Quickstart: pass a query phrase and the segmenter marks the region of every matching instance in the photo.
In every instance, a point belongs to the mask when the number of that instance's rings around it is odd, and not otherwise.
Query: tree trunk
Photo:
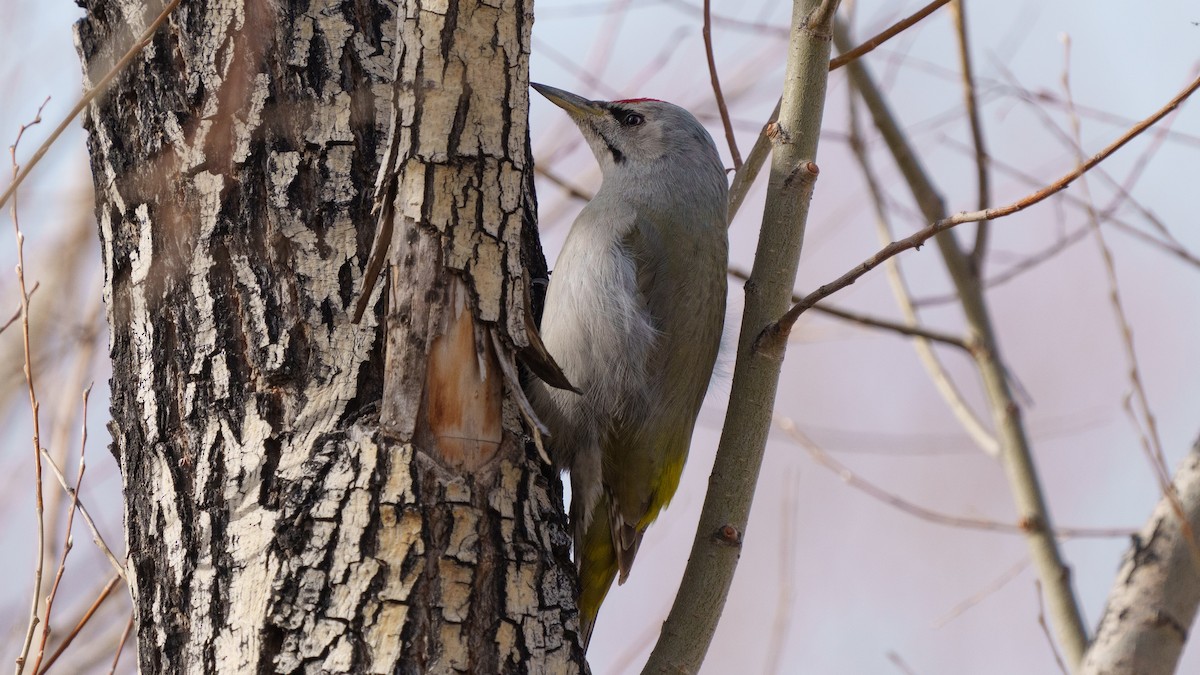
[[[399,7],[380,1],[277,3],[264,0],[186,0],[99,102],[86,111],[111,328],[113,448],[124,482],[126,535],[141,673],[289,673],[578,672],[586,669],[576,638],[574,595],[558,478],[526,445],[515,354],[528,346],[528,274],[543,263],[536,239],[527,125],[527,86],[532,0],[409,2]],[[162,8],[159,0],[137,11],[127,1],[89,0],[76,32],[87,82],[97,82]],[[375,201],[385,226],[394,228],[388,283],[377,285],[362,323],[352,321],[376,231]]]

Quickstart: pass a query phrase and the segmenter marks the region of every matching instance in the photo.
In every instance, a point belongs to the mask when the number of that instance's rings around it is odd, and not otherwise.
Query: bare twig
[[[1026,556],[1013,565],[981,590],[959,603],[933,624],[933,628],[941,628],[965,613],[991,595],[997,592],[1020,574],[1029,564],[1029,560]]]
[[[1085,225],[1071,231],[1043,249],[1017,260],[1002,271],[981,282],[982,288],[993,289],[1005,284],[1038,267],[1083,240],[1089,232],[1088,227]],[[938,295],[928,296],[914,299],[914,307],[927,307],[955,302],[959,299],[956,293],[945,293]]]
[[[715,62],[711,27],[710,0],[703,0],[703,24],[702,33],[712,87],[725,132],[735,170],[741,167],[742,161],[737,145],[727,105],[720,85],[717,67]]]
[[[1052,618],[1060,641],[1071,664],[1078,664],[1087,645],[1087,632],[1071,581],[1070,573],[1053,534],[1054,528],[1021,414],[997,340],[989,309],[975,270],[953,235],[947,232],[935,240],[960,299],[964,318],[975,340],[972,356],[982,381],[1002,454],[1006,476],[1037,574],[1047,588]],[[947,220],[944,202],[874,81],[860,62],[850,66],[850,80],[862,97],[926,221],[937,223]],[[771,353],[780,337],[768,329],[758,342]],[[840,49],[847,49],[850,41],[841,25],[835,27],[834,38]],[[1053,191],[1046,191],[1038,197],[1043,199]],[[991,217],[993,209],[983,211]]]
[[[4,324],[0,325],[0,333],[2,333],[20,318],[22,314],[22,306],[19,305],[13,314]],[[37,291],[40,286],[40,281],[34,283],[33,287],[30,289],[28,297],[32,298],[33,294]]]
[[[78,329],[78,339],[73,341],[74,355],[73,363],[69,373],[59,377],[58,382],[60,393],[54,407],[54,414],[50,429],[48,443],[43,445],[43,451],[55,458],[56,464],[66,465],[71,434],[74,430],[78,416],[77,395],[86,386],[90,387],[90,377],[97,345],[96,337],[101,328],[101,314],[103,306],[98,291],[90,295],[92,301],[77,325],[70,328],[73,333]],[[46,495],[46,512],[52,514],[61,513],[61,501],[73,499],[69,490],[51,490]],[[47,541],[52,543],[59,540],[60,519],[53,517],[47,521]]]
[[[802,313],[833,293],[852,284],[884,261],[906,250],[918,248],[935,235],[964,223],[993,220],[1017,213],[1037,204],[1064,189],[1080,176],[1103,161],[1177,107],[1200,87],[1199,76],[1159,110],[1137,124],[1096,154],[1052,183],[1009,204],[978,211],[962,212],[939,220],[908,237],[889,244],[831,283],[822,286],[795,305],[777,322],[763,331],[786,333]]]
[[[1065,108],[1066,102],[1049,90],[1030,91],[1020,87],[1000,82],[995,82],[990,85],[994,91],[1004,94],[1010,94],[1022,99],[1027,99],[1031,102]],[[1078,113],[1088,118],[1108,124],[1120,127],[1128,127],[1137,121],[1102,109],[1085,106],[1076,102],[1075,108]],[[1200,136],[1190,134],[1174,129],[1168,129],[1164,135],[1173,142],[1195,148],[1200,148]],[[928,65],[934,68],[934,63]]]
[[[575,199],[585,202],[589,202],[593,196],[582,189],[572,184],[556,173],[538,164],[535,168],[535,172],[548,180],[563,190],[566,194]]]
[[[61,487],[72,499],[77,505],[78,510],[91,532],[94,542],[109,562],[117,574],[122,580],[126,580],[126,570],[107,544],[100,533],[95,522],[73,488],[68,484],[64,473],[49,454],[43,449],[42,455]]]
[[[767,655],[765,673],[780,673],[780,664],[792,618],[795,597],[796,555],[796,543],[795,514],[799,511],[795,497],[800,491],[799,474],[793,470],[786,474],[784,488],[784,498],[780,500],[780,535],[779,539],[780,565],[780,583],[776,590],[777,596],[775,614],[769,646],[766,651]]]
[[[978,193],[977,209],[982,210],[990,207],[990,178],[989,161],[978,106],[976,83],[971,61],[965,9],[965,0],[953,0],[950,6],[951,14],[954,19],[962,78],[965,105],[973,143]],[[969,258],[977,272],[981,275],[986,254],[989,229],[989,222],[985,220],[978,223],[975,241]]]
[[[72,529],[74,516],[78,506],[78,493],[86,470],[85,455],[87,436],[87,404],[91,389],[91,384],[82,393],[82,427],[79,460],[76,483],[71,502],[67,512],[66,527],[63,545],[55,578],[50,593],[47,598],[42,627],[42,633],[36,658],[32,670],[36,674],[41,672],[41,665],[51,630],[50,620],[53,607],[65,569],[67,557],[72,547]]]
[[[830,70],[835,70],[853,61],[870,52],[926,17],[942,6],[948,4],[951,0],[934,0],[911,15],[898,22],[854,48],[839,55],[831,60]]]
[[[779,119],[781,98],[770,115],[745,162],[736,172],[730,190],[730,202],[728,220],[732,222],[750,188],[760,171],[771,148],[771,143],[766,131]],[[889,27],[852,50],[836,57],[830,61],[829,70],[833,71],[868,53],[921,20],[943,5],[947,4],[950,0],[935,0],[916,12]]]
[[[94,601],[84,613],[74,627],[58,647],[46,661],[45,665],[38,671],[38,675],[44,675],[72,643],[82,629],[92,618],[100,607],[118,585],[121,580],[120,576],[114,575],[102,589]]]
[[[985,427],[950,376],[927,340],[919,338],[914,343],[914,347],[933,384],[960,423],[980,448],[986,453],[993,456],[999,456],[999,446],[993,434]],[[855,94],[851,88],[849,105],[850,115],[850,146],[860,168],[870,193],[875,216],[877,234],[882,244],[888,243],[893,235],[885,204],[885,196],[873,169],[860,132]],[[916,308],[897,259],[891,259],[886,265],[885,270],[896,301],[908,325],[914,326],[919,323]]]
[[[976,518],[971,518],[942,513],[917,504],[892,493],[864,479],[830,455],[800,430],[791,419],[776,415],[776,425],[810,454],[817,463],[834,472],[849,486],[897,509],[927,522],[963,529],[1022,535],[1027,535],[1030,528],[1028,524],[1005,522]],[[1114,538],[1127,537],[1134,533],[1132,529],[1106,528],[1056,527],[1052,534],[1056,537],[1064,539],[1089,538]]]
[[[125,628],[122,634],[119,642],[110,668],[109,675],[115,675],[120,658],[126,643],[134,625],[134,616],[132,610]]]
[[[39,620],[39,610],[45,560],[45,524],[42,474],[39,404],[36,392],[34,372],[30,344],[29,302],[30,295],[26,283],[23,252],[24,235],[20,229],[17,199],[13,198],[11,206],[11,212],[17,247],[17,262],[16,271],[21,298],[21,322],[23,342],[24,370],[32,415],[35,486],[36,545],[34,579],[29,622],[21,652],[16,661],[16,674],[22,675]],[[14,179],[12,192],[15,198],[16,177],[20,175],[20,169],[16,159],[16,153],[25,131],[31,127],[41,123],[41,114],[49,99],[48,97],[39,107],[33,121],[20,126],[16,138],[10,148],[10,158]]]
[[[887,652],[887,657],[890,662],[898,668],[903,675],[917,675],[915,671],[905,662],[898,652],[892,651]]]
[[[1126,357],[1131,393],[1124,401],[1124,407],[1139,434],[1143,449],[1158,481],[1160,490],[1170,503],[1180,521],[1184,538],[1191,547],[1196,564],[1200,568],[1200,547],[1184,513],[1184,509],[1171,485],[1171,479],[1157,426],[1157,421],[1149,402],[1133,340],[1133,330],[1123,303],[1113,255],[1105,239],[1086,178],[1082,175],[1080,185],[1092,232],[1096,240],[1104,265],[1110,300]],[[1078,161],[1083,162],[1081,123],[1075,111],[1069,76],[1070,38],[1064,34],[1064,64],[1062,83]]]
[[[924,339],[960,349],[969,352],[969,347],[963,339],[957,336],[921,326],[915,326],[879,318],[826,304],[821,304],[814,307],[814,311],[868,327],[897,333],[902,335]],[[750,276],[746,271],[731,267],[728,271],[729,275],[743,282]],[[792,294],[793,302],[800,300],[802,296]]]
[[[69,127],[77,115],[93,100],[105,90],[110,82],[148,45],[154,34],[182,0],[172,0],[143,33],[138,40],[104,76],[97,84],[84,93],[68,115],[33,154],[20,172],[16,174],[13,181],[0,195],[0,209],[4,206],[13,195],[20,184],[37,164],[62,133]]]
[[[1165,117],[1155,128],[1154,138],[1136,160],[1133,167],[1125,181],[1116,181],[1104,168],[1097,167],[1093,172],[1113,188],[1116,193],[1111,202],[1102,209],[1095,209],[1099,218],[1134,236],[1160,247],[1194,265],[1200,265],[1200,260],[1190,253],[1179,239],[1175,237],[1161,220],[1139,202],[1130,192],[1133,183],[1153,152],[1159,148],[1170,130],[1168,126],[1177,110]],[[1040,103],[1041,99],[1022,88],[1014,76],[999,66],[1013,90],[1025,92],[1018,98],[1029,105],[1034,113],[1040,118],[1045,128],[1058,138],[1078,156],[1083,155],[1082,141],[1059,127]],[[1125,223],[1113,215],[1124,202],[1130,204],[1163,238],[1158,239]],[[1063,105],[1071,119],[1078,119],[1080,111],[1073,100],[1064,100]],[[1084,200],[1064,193],[1066,199],[1086,209],[1095,207]],[[1024,177],[1022,172],[1009,168],[1007,172]],[[1041,184],[1035,179],[1032,184]]]

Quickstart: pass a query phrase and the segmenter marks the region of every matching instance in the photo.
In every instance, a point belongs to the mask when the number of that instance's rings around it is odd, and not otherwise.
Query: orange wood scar
[[[503,390],[498,361],[489,340],[477,346],[475,323],[463,281],[452,282],[446,309],[444,331],[433,340],[428,361],[425,395],[426,424],[436,447],[429,449],[438,455],[446,465],[470,471],[481,467],[495,456],[502,438],[502,414]]]

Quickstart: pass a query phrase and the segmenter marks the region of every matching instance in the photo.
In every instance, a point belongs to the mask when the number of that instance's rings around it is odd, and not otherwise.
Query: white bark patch
[[[267,552],[273,541],[276,521],[276,512],[261,508],[258,499],[263,478],[264,442],[273,435],[270,425],[260,418],[251,405],[240,429],[240,440],[225,420],[221,422],[221,440],[224,447],[225,471],[224,498],[229,510],[225,534],[227,540],[218,547],[233,558],[232,575],[227,580],[228,614],[215,643],[217,672],[249,672],[257,666],[261,648],[261,626],[271,598],[271,587],[278,571],[276,562],[269,559]],[[204,643],[196,641],[193,645],[203,647]],[[200,658],[191,663],[204,663]]]
[[[181,519],[174,499],[165,499],[160,502],[161,516],[164,528],[161,534],[167,555],[165,560],[169,571],[176,579],[183,578],[186,563],[187,551],[182,547],[183,536]],[[162,486],[163,495],[179,495],[172,472],[173,467],[169,459],[158,452],[154,452],[151,468],[151,476],[155,483]]]
[[[240,164],[248,158],[251,147],[252,134],[259,129],[262,123],[262,115],[265,103],[269,93],[270,77],[264,73],[258,73],[254,79],[254,85],[249,95],[249,104],[244,111],[245,119],[235,118],[234,122],[235,136],[235,142],[234,161]]]
[[[268,162],[268,182],[272,205],[281,209],[289,206],[289,199],[288,192],[297,175],[301,155],[297,152],[275,152],[270,155]]]
[[[139,224],[139,240],[137,250],[130,257],[132,315],[135,322],[130,331],[138,365],[138,398],[146,430],[147,441],[153,443],[159,439],[158,418],[158,405],[154,386],[155,370],[153,356],[155,333],[155,323],[148,310],[146,282],[151,272],[153,256],[152,224],[150,220],[148,207],[144,204],[137,207],[134,220]]]
[[[324,161],[326,169],[330,178],[322,186],[322,199],[327,202],[344,203],[351,201],[357,196],[357,191],[354,186],[351,174],[355,150],[352,146],[344,145],[327,148]]]
[[[347,43],[354,33],[354,29],[337,7],[327,6],[321,8],[315,15],[317,28],[324,37],[324,43],[327,50],[327,60],[324,67],[331,73],[339,73],[342,67],[343,52]]]
[[[230,64],[242,55],[232,54],[230,33],[241,29],[244,22],[244,0],[211,0],[203,14],[206,24],[203,31],[210,38],[191,43],[199,48],[196,53],[183,52],[187,69],[188,93],[194,95],[202,86],[206,94],[202,103],[201,116],[207,118],[215,115],[219,101],[215,93],[221,91]],[[224,56],[223,60],[218,63],[217,56]]]
[[[304,137],[308,142],[319,145],[326,145],[333,142],[349,143],[355,141],[350,126],[350,95],[344,92],[340,92],[334,95],[331,107],[321,109],[310,118],[310,124],[304,133]]]
[[[293,34],[291,48],[287,60],[288,66],[299,67],[307,67],[312,40],[315,34],[314,21],[310,16],[305,16],[298,19],[297,24],[297,29]]]

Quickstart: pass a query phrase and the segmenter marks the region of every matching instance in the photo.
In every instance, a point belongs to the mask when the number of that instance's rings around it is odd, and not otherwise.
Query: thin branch
[[[1065,102],[1053,93],[1047,90],[1037,91],[1030,91],[1018,86],[1014,86],[1010,83],[996,81],[988,84],[992,90],[1002,95],[1012,95],[1028,102],[1044,105],[1048,104],[1061,108],[1065,108]],[[1075,107],[1078,113],[1088,118],[1118,127],[1129,127],[1136,121],[1121,115],[1118,115],[1102,109],[1089,107],[1077,103]],[[1190,134],[1174,129],[1169,129],[1164,133],[1168,139],[1178,144],[1200,149],[1200,136]]]
[[[721,87],[714,55],[711,26],[710,0],[703,0],[703,24],[702,33],[711,83],[731,154],[735,170],[740,168],[742,164],[742,159],[739,153],[728,109]]]
[[[992,456],[999,456],[999,445],[994,436],[984,425],[948,373],[927,340],[919,339],[914,342],[914,347],[932,382],[952,412],[975,442],[984,452]],[[877,234],[881,242],[885,244],[891,240],[893,232],[888,219],[884,193],[874,172],[859,129],[857,101],[851,88],[849,105],[850,115],[850,144],[870,193],[875,216]],[[907,324],[915,326],[919,321],[916,308],[897,259],[891,259],[886,265],[885,270],[896,301],[899,306]]]
[[[566,194],[575,199],[585,202],[590,202],[593,196],[550,170],[545,168],[541,164],[535,165],[535,172],[563,190]]]
[[[36,390],[33,364],[30,345],[29,292],[26,285],[23,251],[24,235],[20,230],[18,201],[15,196],[16,177],[20,175],[20,169],[16,159],[16,153],[25,131],[31,127],[41,123],[42,112],[48,101],[48,97],[39,107],[33,121],[20,126],[14,142],[10,147],[10,158],[14,179],[13,196],[11,212],[17,248],[17,262],[16,271],[21,298],[21,322],[23,343],[24,371],[31,410],[33,429],[32,441],[34,458],[36,537],[36,546],[33,590],[30,613],[26,634],[20,654],[16,660],[16,675],[22,675],[39,620],[39,611],[45,561],[45,525],[42,472],[39,403]]]
[[[830,67],[831,71],[841,67],[872,51],[894,37],[926,17],[942,6],[947,4],[952,0],[934,0],[911,15],[894,24],[856,47],[839,55],[831,60]]]
[[[55,578],[50,593],[47,598],[38,652],[32,670],[33,674],[41,673],[41,665],[51,630],[50,618],[65,569],[67,558],[73,546],[72,535],[73,520],[78,506],[78,493],[86,471],[85,454],[87,438],[87,406],[91,388],[90,384],[82,393],[82,427],[79,460],[75,487],[67,514],[63,545]]]
[[[1124,407],[1138,431],[1143,449],[1158,481],[1161,493],[1168,499],[1181,523],[1185,540],[1190,544],[1196,563],[1200,567],[1200,548],[1184,514],[1184,510],[1171,486],[1171,479],[1155,417],[1149,402],[1133,340],[1133,329],[1123,302],[1113,254],[1105,239],[1087,181],[1087,176],[1082,176],[1080,185],[1090,224],[1104,264],[1110,299],[1128,366],[1131,394],[1125,400]],[[1070,38],[1064,34],[1064,64],[1062,83],[1078,161],[1082,163],[1082,134],[1079,116],[1075,113],[1073,96],[1069,80]],[[1137,405],[1137,412],[1132,408],[1135,401]]]
[[[157,29],[164,23],[172,11],[179,5],[181,0],[172,0],[143,33],[139,39],[105,75],[97,84],[84,93],[66,117],[34,153],[9,186],[0,195],[0,209],[6,204],[29,173],[33,169],[59,137],[71,124],[77,115],[93,100],[106,89],[110,82],[148,45]]]
[[[760,172],[771,149],[771,142],[768,136],[768,131],[779,119],[781,98],[770,115],[745,162],[736,172],[730,190],[730,200],[728,221],[732,223],[746,195]],[[950,0],[935,0],[916,12],[889,27],[852,50],[831,60],[829,64],[829,70],[833,71],[868,53],[918,22],[943,5],[947,4]]]
[[[1083,240],[1089,232],[1089,228],[1085,225],[1071,231],[1045,248],[1018,260],[1002,271],[981,282],[983,288],[990,290],[1003,285],[1038,267]],[[956,293],[946,293],[941,295],[928,296],[914,299],[914,307],[926,307],[957,302],[959,299]]]
[[[63,472],[49,453],[43,450],[42,455],[61,487],[72,499],[77,505],[80,514],[90,529],[94,542],[110,563],[117,575],[123,580],[127,580],[126,571],[123,565],[114,554],[103,538],[98,529],[95,522],[74,489],[70,487]]]
[[[961,224],[1001,218],[1020,212],[1063,190],[1079,177],[1103,161],[1176,108],[1200,87],[1200,76],[1159,110],[1137,124],[1102,150],[1052,183],[1018,200],[1003,206],[978,211],[962,212],[939,220],[908,237],[889,244],[834,281],[820,287],[791,308],[781,319],[766,330],[786,334],[799,315],[833,293],[852,284],[865,274],[886,260],[906,250],[919,248],[932,237]]]
[[[965,105],[973,143],[978,193],[977,209],[982,210],[987,208],[991,205],[989,159],[986,147],[978,106],[977,87],[971,60],[965,10],[965,0],[953,0],[950,9],[955,24]],[[988,243],[989,222],[985,220],[978,223],[975,241],[970,255],[970,259],[975,269],[981,276]]]
[[[952,234],[936,237],[936,243],[960,298],[964,317],[976,341],[972,354],[986,394],[1003,457],[1003,465],[1037,573],[1048,590],[1052,619],[1070,663],[1078,664],[1086,648],[1087,632],[1071,581],[1070,573],[1053,534],[1053,526],[1026,432],[997,341],[990,314],[977,274]],[[850,68],[850,82],[860,93],[926,221],[938,223],[946,219],[944,201],[920,162],[879,89],[860,62]],[[834,39],[840,49],[847,49],[850,43],[843,26],[835,26]],[[775,342],[779,337],[768,332],[759,341],[769,350],[777,349]],[[993,209],[984,210],[991,218]],[[1048,191],[1040,199],[1053,193]]]
[[[22,306],[19,304],[14,313],[4,324],[0,325],[0,333],[2,333],[14,323],[21,318],[22,312]],[[30,290],[28,297],[32,298],[33,294],[37,291],[40,286],[40,281],[36,281]]]
[[[1141,230],[1112,213],[1115,209],[1111,207],[1101,210],[1098,214],[1102,220],[1128,235],[1168,253],[1195,267],[1200,267],[1200,259],[1184,248],[1160,220],[1138,203],[1130,194],[1127,201],[1146,218],[1152,227],[1160,232],[1166,241]],[[1043,184],[1041,180],[1021,170],[1014,166],[993,158],[990,161],[991,166],[1005,175],[1014,177],[1030,186],[1039,186]],[[1086,208],[1085,201],[1069,192],[1061,192],[1055,197],[1082,208]],[[964,148],[948,138],[948,144],[957,149]],[[1101,177],[1108,175],[1101,169],[1096,170]]]
[[[775,613],[767,655],[765,673],[779,673],[782,655],[787,642],[786,637],[791,626],[793,609],[795,604],[796,550],[796,537],[795,516],[800,510],[796,502],[796,495],[802,491],[798,472],[793,470],[788,472],[784,479],[784,498],[779,501],[780,511],[780,523],[779,549],[780,580],[776,591],[777,595]]]
[[[894,651],[888,651],[887,656],[888,660],[900,670],[903,675],[918,675],[911,667],[910,668],[900,655]]]
[[[132,610],[125,628],[122,634],[119,642],[110,668],[109,675],[115,675],[120,658],[126,643],[134,625],[134,616]]]
[[[888,331],[907,336],[927,340],[966,351],[970,348],[961,337],[920,326],[915,326],[887,320],[825,304],[814,306],[814,311],[864,326]],[[728,271],[729,275],[743,282],[748,281],[749,275],[746,271],[731,267]],[[793,302],[799,301],[802,296],[792,294]]]
[[[980,603],[989,596],[997,592],[1014,579],[1029,565],[1029,559],[1024,557],[978,592],[960,602],[945,615],[934,622],[933,628],[941,628],[961,616]]]
[[[72,643],[82,629],[92,618],[100,607],[118,585],[121,580],[120,576],[114,575],[102,589],[97,597],[57,648],[47,660],[44,666],[38,671],[38,675],[44,675]]]
[[[1142,205],[1131,193],[1132,185],[1154,151],[1161,147],[1176,109],[1158,125],[1148,146],[1137,158],[1132,169],[1124,182],[1118,181],[1102,168],[1095,169],[1096,175],[1112,187],[1116,193],[1111,202],[1097,212],[1100,218],[1111,222],[1120,229],[1130,229],[1130,233],[1153,243],[1191,263],[1197,264],[1197,258],[1189,253],[1186,248],[1155,215]],[[1062,130],[1038,102],[1038,98],[1022,88],[1016,78],[1001,66],[1001,71],[1014,89],[1026,93],[1018,98],[1030,106],[1032,110],[1041,120],[1045,128],[1058,138],[1063,144],[1079,155],[1083,155],[1082,140]],[[1112,216],[1124,202],[1130,204],[1166,241],[1160,240],[1127,225]],[[1071,119],[1079,119],[1079,110],[1073,101],[1065,100],[1063,105]],[[1068,199],[1086,209],[1093,206],[1081,199],[1068,195]]]
[[[791,419],[776,415],[776,425],[796,443],[807,451],[817,463],[837,474],[841,480],[849,486],[877,500],[924,521],[946,526],[963,529],[1021,535],[1029,535],[1031,525],[1027,523],[1012,523],[946,514],[917,504],[892,493],[864,479],[830,455],[800,430]],[[1056,527],[1052,534],[1061,539],[1121,538],[1132,535],[1134,530],[1127,528],[1104,528]]]

